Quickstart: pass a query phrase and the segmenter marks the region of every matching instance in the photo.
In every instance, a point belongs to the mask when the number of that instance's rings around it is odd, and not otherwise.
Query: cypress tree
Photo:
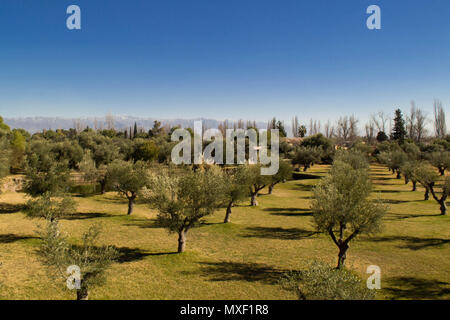
[[[391,136],[392,140],[396,140],[400,143],[403,143],[405,136],[406,136],[405,121],[403,117],[402,113],[400,109],[395,110],[394,127]]]
[[[137,128],[137,124],[135,121],[134,127],[133,138],[135,138],[137,136],[138,132]]]

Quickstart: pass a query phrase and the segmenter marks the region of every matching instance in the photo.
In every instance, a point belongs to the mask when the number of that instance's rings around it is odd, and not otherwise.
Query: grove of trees
[[[81,270],[81,277],[77,283],[77,299],[88,299],[90,289],[104,282],[105,272],[120,254],[113,246],[97,246],[99,228],[90,228],[83,236],[80,244],[74,245],[59,229],[61,220],[78,213],[74,195],[80,187],[87,189],[86,195],[101,195],[111,191],[127,199],[127,215],[132,214],[136,202],[143,203],[157,212],[156,225],[164,228],[178,236],[178,253],[185,252],[190,230],[201,225],[205,218],[220,210],[225,213],[224,223],[231,223],[233,207],[239,204],[258,207],[258,197],[263,191],[270,195],[283,183],[293,178],[300,179],[309,173],[299,173],[297,166],[301,166],[304,172],[316,164],[331,165],[327,174],[319,179],[312,190],[311,207],[316,231],[329,237],[338,250],[337,271],[320,263],[313,265],[305,274],[307,282],[296,280],[301,299],[321,298],[370,298],[370,294],[361,288],[358,279],[344,269],[349,245],[363,234],[371,235],[380,231],[383,218],[390,208],[382,201],[372,197],[371,165],[383,166],[399,179],[403,177],[406,184],[412,183],[412,193],[423,187],[425,201],[429,200],[438,205],[442,216],[447,214],[447,200],[450,193],[450,136],[446,134],[445,113],[440,102],[435,103],[435,136],[427,135],[432,131],[426,129],[427,118],[425,113],[413,104],[410,113],[405,116],[400,109],[395,110],[393,121],[384,112],[373,115],[365,128],[365,136],[359,133],[358,120],[354,115],[340,117],[334,127],[329,121],[323,128],[319,122],[311,119],[308,130],[296,117],[293,122],[294,138],[288,138],[284,123],[274,117],[266,127],[280,130],[282,155],[277,173],[272,176],[261,175],[261,165],[173,165],[170,160],[173,144],[170,135],[175,128],[164,126],[157,120],[149,131],[137,126],[117,131],[111,121],[107,130],[80,129],[48,130],[31,134],[21,129],[11,129],[0,116],[0,178],[13,174],[24,175],[23,191],[30,197],[23,211],[27,217],[46,220],[46,226],[41,233],[42,243],[38,255],[53,276],[67,278],[67,266],[77,265]],[[333,279],[318,292],[312,284],[323,284],[324,278]],[[248,122],[247,127],[256,127],[255,123]],[[242,121],[235,127],[245,127]],[[229,124],[225,122],[221,128],[228,128]],[[246,144],[247,161],[249,151]]]

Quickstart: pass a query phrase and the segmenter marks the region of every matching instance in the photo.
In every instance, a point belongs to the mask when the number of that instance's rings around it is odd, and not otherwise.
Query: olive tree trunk
[[[185,251],[186,243],[186,235],[187,231],[184,229],[183,229],[177,234],[179,235],[178,240],[178,253],[183,253]]]
[[[257,193],[252,193],[251,196],[251,206],[258,206],[258,202],[257,199],[258,193],[256,192]]]
[[[79,289],[76,291],[77,295],[77,300],[87,300],[89,299],[89,295],[88,288],[86,287],[81,287],[81,289]]]
[[[272,194],[273,192],[274,186],[276,185],[272,184],[270,186],[269,184],[268,190],[268,194]]]
[[[136,198],[136,196],[133,192],[132,196],[128,197],[128,210],[127,214],[130,215],[133,213],[134,207],[134,202]]]
[[[233,201],[231,201],[228,205],[226,211],[226,215],[224,221],[224,223],[228,223],[230,222],[230,218],[232,211]]]
[[[412,191],[416,191],[417,189],[417,181],[412,181],[413,186]]]
[[[100,182],[101,194],[105,194],[106,190],[106,179],[102,179]]]
[[[346,253],[349,247],[346,243],[343,243],[343,244],[339,246],[338,260],[337,269],[342,269],[340,268],[344,267],[346,257]]]
[[[440,206],[441,215],[446,215],[447,213],[447,208],[445,199],[441,199],[439,202]]]

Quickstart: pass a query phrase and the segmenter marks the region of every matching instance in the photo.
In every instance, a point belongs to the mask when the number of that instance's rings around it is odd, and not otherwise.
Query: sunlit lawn
[[[176,255],[177,237],[154,225],[155,213],[142,204],[138,204],[132,216],[126,216],[126,201],[111,193],[104,196],[76,197],[79,206],[77,215],[59,222],[63,231],[75,242],[91,224],[101,224],[103,231],[100,243],[115,245],[123,255],[109,271],[107,283],[90,291],[90,299],[296,299],[295,294],[284,289],[278,283],[280,276],[288,270],[301,270],[313,259],[323,260],[335,265],[337,249],[327,235],[315,233],[310,208],[311,188],[329,168],[317,165],[307,172],[309,179],[290,181],[275,188],[273,195],[266,195],[265,189],[259,200],[260,207],[249,207],[247,202],[233,208],[231,224],[223,225],[224,209],[207,218],[204,225],[189,232],[186,253]],[[351,243],[347,261],[349,267],[367,278],[365,271],[369,265],[378,265],[382,272],[382,288],[377,297],[382,299],[417,298],[450,298],[450,217],[439,216],[439,207],[434,200],[423,201],[423,188],[411,193],[411,185],[405,185],[403,180],[397,180],[385,167],[373,166],[372,172],[378,197],[389,203],[390,210],[384,221],[384,231],[371,238],[364,236]],[[0,299],[73,299],[75,295],[64,287],[65,283],[51,278],[34,253],[40,242],[37,231],[44,221],[27,219],[19,210],[26,199],[22,193],[8,193],[0,195]]]

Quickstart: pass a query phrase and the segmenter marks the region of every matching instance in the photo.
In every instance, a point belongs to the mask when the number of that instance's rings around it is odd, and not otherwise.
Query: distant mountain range
[[[47,128],[52,130],[76,128],[83,129],[87,127],[98,129],[106,129],[113,123],[115,129],[120,130],[131,127],[136,123],[138,127],[147,130],[153,127],[154,121],[157,120],[161,122],[163,126],[168,125],[172,127],[178,125],[185,128],[194,126],[194,121],[202,121],[205,128],[217,128],[222,121],[211,119],[198,118],[196,119],[169,119],[143,118],[128,116],[106,116],[104,117],[67,118],[53,117],[32,117],[10,118],[4,118],[4,122],[9,125],[12,129],[17,128],[22,128],[31,133],[35,133]],[[267,128],[267,122],[256,122],[257,128]],[[228,120],[231,125],[238,121]]]

